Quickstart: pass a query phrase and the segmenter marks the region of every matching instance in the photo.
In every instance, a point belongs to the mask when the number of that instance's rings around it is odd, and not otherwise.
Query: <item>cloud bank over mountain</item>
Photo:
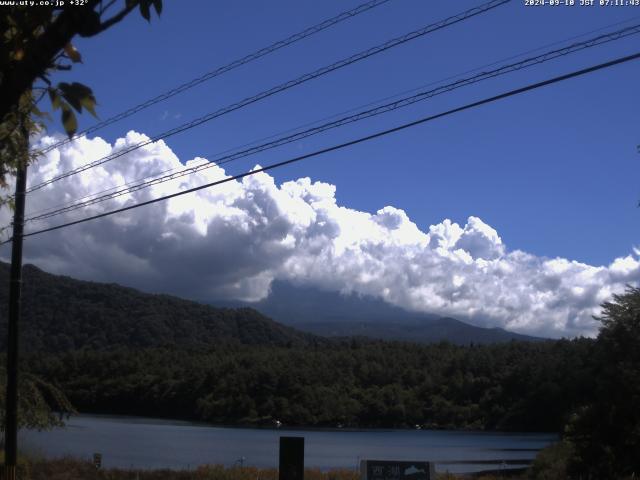
[[[334,290],[372,295],[403,308],[457,317],[482,326],[498,326],[523,333],[556,337],[596,334],[598,324],[592,318],[602,302],[640,280],[638,250],[605,266],[593,266],[562,258],[542,258],[505,246],[497,231],[473,215],[461,226],[447,219],[422,231],[401,209],[389,206],[371,214],[336,204],[336,186],[303,178],[277,185],[272,177],[263,173],[117,215],[25,239],[25,260],[53,273],[65,274],[84,279],[116,282],[149,291],[165,292],[200,300],[230,298],[252,301],[267,297],[272,280],[279,279]],[[28,215],[135,179],[147,177],[169,169],[185,167],[162,140],[28,195]],[[78,140],[48,154],[29,171],[31,185],[148,138],[131,131],[113,146],[99,138]],[[222,167],[214,167],[77,211],[27,225],[27,232],[135,203],[227,177]],[[9,211],[0,212],[2,224],[10,223]],[[186,162],[186,167],[203,163],[203,158]],[[10,256],[7,245],[0,252],[5,260]],[[47,136],[40,141],[48,145],[56,140]]]

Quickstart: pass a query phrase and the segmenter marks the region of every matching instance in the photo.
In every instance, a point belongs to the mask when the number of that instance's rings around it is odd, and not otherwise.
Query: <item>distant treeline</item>
[[[352,339],[323,345],[290,347],[233,345],[204,349],[181,349],[176,347],[98,351],[90,350],[31,355],[25,359],[26,368],[60,387],[80,412],[144,415],[205,421],[220,424],[269,425],[279,421],[286,425],[364,427],[410,427],[536,431],[560,431],[573,409],[588,400],[593,368],[590,361],[594,340],[584,339],[528,343],[524,342],[464,347],[444,343],[429,345],[363,341]]]

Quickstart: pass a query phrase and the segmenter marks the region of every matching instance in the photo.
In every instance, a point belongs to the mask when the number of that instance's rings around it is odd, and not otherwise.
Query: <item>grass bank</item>
[[[41,459],[22,458],[18,464],[17,478],[21,480],[278,480],[278,471],[274,468],[261,469],[253,467],[226,467],[219,465],[209,465],[201,466],[193,470],[173,470],[167,469],[149,470],[97,468],[89,461],[81,460],[75,458]],[[305,469],[305,480],[359,480],[358,472],[348,469],[338,469],[324,472],[317,469]],[[499,475],[459,476],[448,474],[438,475],[438,480],[455,480],[465,478],[473,478],[477,480],[495,480],[507,478],[502,471]],[[524,476],[512,477],[508,478],[525,478]]]

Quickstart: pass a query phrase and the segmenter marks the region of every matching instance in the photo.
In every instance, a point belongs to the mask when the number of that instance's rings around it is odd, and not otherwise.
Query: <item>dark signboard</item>
[[[360,466],[361,476],[361,480],[435,480],[434,464],[430,462],[418,461],[401,461],[379,460],[362,460]]]
[[[303,480],[304,476],[304,437],[280,437],[279,468],[279,480]]]

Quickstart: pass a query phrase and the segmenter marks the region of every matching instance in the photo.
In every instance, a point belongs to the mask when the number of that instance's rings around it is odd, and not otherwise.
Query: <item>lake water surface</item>
[[[71,456],[90,459],[93,453],[102,453],[104,467],[143,468],[193,468],[203,464],[221,464],[229,466],[239,463],[241,458],[244,465],[260,467],[277,467],[280,436],[303,436],[305,440],[305,466],[323,469],[342,468],[357,468],[360,459],[424,460],[436,462],[437,471],[466,472],[526,465],[521,460],[532,460],[539,449],[558,439],[554,434],[518,434],[475,432],[419,430],[318,430],[225,428],[185,422],[131,417],[80,415],[70,418],[65,428],[44,432],[24,431],[20,433],[20,448],[49,457]]]

